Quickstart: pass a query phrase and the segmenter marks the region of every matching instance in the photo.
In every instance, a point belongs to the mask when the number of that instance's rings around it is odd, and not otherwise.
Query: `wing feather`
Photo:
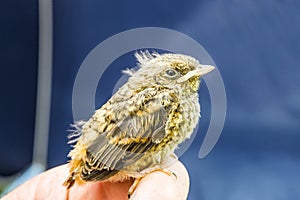
[[[86,164],[84,171],[81,175],[84,180],[102,180],[114,175],[116,171],[120,170],[129,165],[135,162],[143,156],[145,152],[149,151],[154,146],[160,142],[165,136],[165,128],[170,108],[166,102],[161,102],[161,98],[157,98],[148,99],[147,103],[141,103],[141,105],[137,105],[139,112],[133,112],[117,122],[112,128],[99,135],[88,148],[87,151],[88,164]],[[166,93],[164,98],[170,94]],[[114,113],[112,114],[116,115],[119,113]],[[127,109],[125,108],[117,108],[120,109]],[[109,171],[112,173],[107,173]],[[101,174],[103,175],[96,175]]]

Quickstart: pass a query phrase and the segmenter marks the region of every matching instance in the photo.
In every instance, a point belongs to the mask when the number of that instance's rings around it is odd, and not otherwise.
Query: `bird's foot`
[[[170,176],[174,175],[173,176],[177,179],[177,175],[173,172],[160,166],[156,166],[149,168],[145,169],[137,174],[139,175],[134,177],[136,177],[133,184],[132,185],[129,189],[128,194],[128,199],[130,199],[130,198],[136,189],[142,178],[143,178],[149,174],[153,173],[154,172],[162,172]]]
[[[137,187],[139,183],[142,178],[135,178],[135,179],[133,183],[129,189],[128,194],[128,198],[129,200]]]

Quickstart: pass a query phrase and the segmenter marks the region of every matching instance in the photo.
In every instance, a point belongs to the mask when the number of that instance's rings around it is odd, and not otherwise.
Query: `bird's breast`
[[[164,139],[158,144],[156,146],[153,150],[154,150],[154,154],[153,158],[157,158],[156,161],[159,162],[163,158],[173,153],[179,144],[190,137],[198,122],[200,115],[200,105],[198,99],[198,95],[196,94],[187,98],[181,98],[178,102],[178,106],[173,109],[170,113],[166,125],[165,131],[166,131]]]

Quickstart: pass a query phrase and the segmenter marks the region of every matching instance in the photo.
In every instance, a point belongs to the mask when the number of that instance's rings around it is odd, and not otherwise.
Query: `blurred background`
[[[300,199],[300,144],[300,11],[300,1],[284,0],[241,1],[237,0],[185,1],[122,1],[118,0],[106,1],[90,0],[86,1],[72,0],[53,0],[53,60],[51,92],[51,105],[47,159],[47,169],[67,162],[69,147],[67,143],[67,131],[73,122],[72,109],[72,90],[77,71],[85,58],[92,49],[110,36],[129,29],[148,26],[170,28],[190,36],[203,46],[216,63],[224,81],[227,97],[227,115],[225,125],[219,141],[211,153],[203,159],[198,159],[198,153],[209,123],[210,115],[210,100],[205,82],[201,85],[200,99],[203,110],[198,133],[188,151],[180,158],[189,171],[191,184],[188,199],[219,200],[251,200]],[[1,112],[0,119],[1,133],[0,148],[0,182],[2,188],[17,175],[25,171],[31,165],[33,152],[38,68],[38,31],[38,0],[9,0],[0,2],[0,53],[1,61],[0,86],[1,93],[0,108]],[[96,98],[96,107],[101,106],[111,95],[115,84],[122,75],[119,70],[135,66],[134,55],[129,53],[116,60],[100,80]]]

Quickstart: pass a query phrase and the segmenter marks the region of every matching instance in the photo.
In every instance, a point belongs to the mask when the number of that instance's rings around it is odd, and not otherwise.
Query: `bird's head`
[[[131,76],[130,80],[141,85],[147,86],[150,84],[155,86],[159,86],[176,89],[180,88],[189,93],[193,93],[198,91],[200,82],[200,77],[212,71],[215,67],[208,65],[203,65],[199,63],[199,61],[192,57],[186,55],[178,54],[167,53],[165,54],[151,53],[147,51],[135,53],[140,69],[136,71],[128,70],[123,71]]]

